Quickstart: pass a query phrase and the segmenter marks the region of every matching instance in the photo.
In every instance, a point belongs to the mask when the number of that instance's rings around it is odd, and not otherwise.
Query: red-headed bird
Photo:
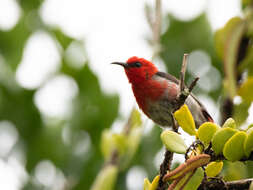
[[[128,79],[132,86],[133,92],[139,107],[149,118],[159,125],[163,127],[167,127],[172,126],[172,120],[171,113],[173,109],[173,103],[176,99],[180,91],[179,88],[179,80],[173,76],[169,74],[162,72],[158,71],[155,65],[149,61],[143,58],[139,58],[135,56],[128,59],[126,63],[120,62],[115,62],[111,63],[123,66]],[[197,98],[192,94],[190,94],[185,102],[189,108],[194,118],[197,127],[203,123],[209,121],[213,122],[212,118]]]

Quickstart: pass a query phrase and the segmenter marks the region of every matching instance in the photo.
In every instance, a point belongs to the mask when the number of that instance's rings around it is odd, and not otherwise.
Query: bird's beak
[[[127,68],[128,66],[128,64],[127,63],[119,62],[113,62],[110,64],[114,64],[124,66],[122,67]]]

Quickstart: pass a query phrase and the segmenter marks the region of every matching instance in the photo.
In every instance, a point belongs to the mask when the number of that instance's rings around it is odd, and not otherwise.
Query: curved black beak
[[[119,62],[113,62],[110,64],[114,64],[124,66],[122,67],[127,68],[128,66],[128,64],[127,63]]]

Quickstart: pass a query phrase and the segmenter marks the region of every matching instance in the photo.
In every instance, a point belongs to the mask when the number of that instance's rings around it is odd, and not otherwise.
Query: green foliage
[[[22,9],[22,15],[16,26],[9,31],[0,31],[0,53],[3,58],[4,62],[1,66],[1,70],[7,71],[0,77],[0,120],[7,120],[13,123],[16,127],[20,137],[19,141],[25,148],[26,168],[30,176],[33,177],[34,170],[37,164],[43,160],[50,160],[66,176],[76,181],[73,189],[89,189],[99,169],[103,162],[103,158],[99,150],[100,138],[103,129],[111,126],[118,114],[119,97],[115,95],[109,95],[102,92],[97,78],[89,67],[88,62],[82,67],[78,69],[74,69],[66,64],[66,60],[65,51],[69,45],[77,40],[68,36],[58,29],[45,25],[42,21],[39,15],[39,10],[42,0],[22,0],[18,2]],[[78,86],[79,92],[73,103],[73,110],[72,117],[61,119],[53,119],[55,122],[50,122],[39,111],[34,103],[34,95],[38,89],[30,90],[21,88],[15,81],[15,73],[23,55],[24,48],[28,39],[37,29],[47,31],[63,49],[61,56],[61,67],[57,74],[65,74],[73,79]],[[82,141],[87,141],[89,150],[86,155],[78,156],[74,153]],[[25,185],[24,189],[36,189],[40,188],[30,182]],[[63,135],[68,130],[69,140],[68,144],[64,141]]]
[[[207,176],[210,177],[214,177],[218,175],[221,171],[223,167],[223,161],[216,161],[214,162],[210,162],[207,166],[205,170]]]
[[[217,130],[219,130],[220,127],[217,125],[211,122],[206,122],[204,123],[200,126],[198,130],[197,135],[200,140],[206,144],[209,144],[214,135]]]
[[[184,190],[196,190],[198,188],[202,181],[204,177],[204,172],[202,168],[198,168],[194,174],[187,183],[184,188]]]
[[[244,150],[247,157],[249,157],[251,152],[253,151],[253,128],[249,128],[247,131],[247,135],[246,139],[244,143]]]
[[[236,128],[236,124],[233,118],[228,118],[223,125],[222,128],[226,128],[227,127],[235,129]]]
[[[78,190],[85,189],[126,189],[126,178],[129,167],[137,165],[145,169],[149,178],[155,178],[151,183],[145,179],[145,189],[151,190],[156,189],[159,178],[157,169],[153,163],[154,156],[160,151],[164,143],[167,149],[179,153],[185,153],[187,148],[181,136],[175,133],[166,131],[161,134],[161,128],[155,127],[148,133],[143,134],[141,118],[137,110],[133,111],[128,124],[130,125],[129,131],[116,134],[109,129],[118,115],[119,99],[117,95],[107,94],[102,91],[97,77],[90,68],[88,60],[79,69],[71,66],[72,61],[66,52],[67,48],[74,42],[79,44],[84,51],[83,42],[69,36],[56,26],[47,26],[40,17],[39,10],[42,4],[43,0],[19,0],[22,14],[16,26],[9,31],[0,31],[0,58],[4,58],[1,64],[0,89],[0,121],[6,120],[14,124],[19,134],[19,139],[15,147],[24,146],[25,161],[25,168],[28,173],[29,180],[22,189],[41,189],[38,184],[33,182],[35,169],[38,163],[44,160],[50,160],[58,170],[64,174],[70,189]],[[170,73],[177,76],[181,67],[182,55],[197,50],[204,51],[211,57],[212,67],[216,68],[222,76],[225,69],[225,81],[219,81],[219,88],[207,93],[216,102],[223,92],[231,97],[238,95],[242,97],[242,102],[234,106],[233,118],[228,119],[222,127],[215,124],[205,123],[197,131],[191,114],[188,108],[184,106],[175,113],[175,117],[183,129],[190,135],[195,135],[206,144],[212,143],[211,149],[218,155],[223,153],[227,160],[235,161],[249,157],[253,150],[253,135],[252,128],[246,132],[237,130],[244,122],[248,115],[248,109],[252,102],[253,50],[252,45],[247,46],[242,60],[238,63],[238,59],[241,45],[244,40],[252,41],[252,10],[248,9],[244,18],[233,18],[221,29],[214,34],[204,13],[191,21],[180,21],[170,15],[165,18],[169,25],[161,37],[162,50],[160,55]],[[75,81],[79,91],[72,104],[73,108],[70,118],[47,118],[38,109],[34,102],[34,96],[39,89],[28,90],[21,87],[16,83],[15,75],[22,58],[25,45],[30,36],[39,30],[47,32],[61,48],[60,67],[56,74],[66,75]],[[210,160],[197,160],[186,167],[176,175],[181,177],[176,188],[181,188],[183,184],[185,189],[197,189],[203,178],[205,172],[199,167],[207,164]],[[222,174],[226,180],[238,179],[249,176],[253,176],[253,165],[249,161],[245,165],[240,162],[224,162],[224,168]],[[218,175],[222,167],[222,161],[208,164],[206,171],[209,177]],[[104,165],[106,161],[110,160],[112,152],[116,150],[119,154],[120,166],[109,164]],[[85,140],[87,148],[85,153],[80,155],[75,152]],[[238,83],[236,76],[244,73],[248,72],[243,83]],[[202,150],[197,147],[192,151],[189,159],[200,154]],[[203,90],[197,88],[196,92],[206,94]],[[245,7],[249,1],[243,1]],[[187,78],[194,77],[188,73]],[[221,83],[225,84],[223,91]],[[67,135],[67,139],[63,135]]]
[[[214,151],[217,155],[221,153],[223,150],[225,144],[237,131],[237,130],[230,128],[223,128],[219,130],[215,133],[215,134],[212,139],[212,147]]]
[[[109,165],[107,166],[101,170],[94,183],[91,188],[91,190],[101,190],[101,189],[105,190],[109,190],[113,189],[116,181],[117,177],[118,170],[116,166]]]
[[[179,76],[179,72],[181,67],[183,53],[190,53],[196,50],[202,50],[210,56],[212,66],[218,70],[222,76],[222,66],[220,60],[217,56],[214,47],[214,42],[212,30],[208,20],[205,14],[201,14],[200,16],[192,20],[188,21],[182,21],[178,20],[170,15],[167,16],[166,21],[169,25],[166,30],[161,37],[161,47],[162,45],[161,57],[165,64],[169,73],[175,76]],[[214,90],[209,92],[208,95],[216,101],[221,93],[221,84],[220,87]],[[196,76],[186,75],[186,79],[191,78]],[[208,93],[203,91],[197,88],[196,87],[197,92]],[[202,62],[198,67],[203,67]],[[219,81],[220,84],[223,81]]]
[[[245,132],[241,131],[236,133],[225,143],[225,145],[223,149],[223,153],[226,158],[231,161],[235,161],[239,160],[245,155],[244,151],[244,147],[243,147],[245,139],[246,139],[247,135]]]

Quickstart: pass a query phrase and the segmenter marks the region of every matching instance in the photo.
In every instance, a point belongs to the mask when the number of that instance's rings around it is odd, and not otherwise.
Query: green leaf
[[[112,140],[113,138],[112,137],[113,135],[111,131],[107,129],[103,131],[102,134],[100,148],[101,146],[101,150],[105,159],[108,159],[111,153],[115,147],[113,145],[113,140]]]
[[[214,162],[210,162],[207,166],[205,170],[207,176],[210,177],[214,177],[218,175],[221,171],[223,167],[223,161],[216,161]]]
[[[112,165],[107,165],[109,166],[104,167],[99,173],[94,182],[91,188],[91,190],[111,190],[113,189],[116,182],[117,177],[118,173],[118,168],[116,166]]]
[[[235,161],[239,160],[245,155],[244,148],[244,142],[247,137],[247,136],[246,132],[242,131],[238,131],[240,132],[235,133],[225,144],[223,151],[223,156],[224,154],[225,158],[231,161]]]
[[[174,116],[178,123],[184,131],[191,135],[196,135],[196,129],[194,120],[192,115],[187,105],[185,103],[181,108],[174,113]]]
[[[233,117],[237,124],[239,126],[243,124],[247,118],[249,113],[248,114],[248,110],[251,104],[251,102],[244,101],[238,105],[234,105],[233,112]]]
[[[161,37],[161,41],[162,49],[161,56],[167,66],[168,72],[175,76],[179,73],[181,66],[182,59],[182,55],[187,52],[191,52],[191,51],[200,49],[212,54],[214,54],[212,31],[208,20],[205,14],[201,14],[200,16],[193,20],[188,21],[184,21],[178,20],[171,15],[168,15],[167,20],[166,20],[169,24],[167,30],[163,33]]]
[[[220,129],[221,128],[217,125],[211,122],[206,122],[202,124],[199,128],[197,134],[199,139],[206,144],[208,144],[209,143],[216,132],[216,131]]]
[[[142,123],[141,116],[140,112],[136,109],[133,109],[131,113],[130,120],[130,128],[141,127]]]
[[[202,168],[198,168],[194,174],[190,179],[186,185],[185,184],[184,190],[197,190],[202,181],[204,177],[204,172]]]
[[[184,53],[190,53],[194,51],[201,51],[208,55],[211,59],[211,64],[221,73],[223,73],[222,64],[215,51],[214,44],[213,33],[208,19],[206,14],[202,14],[194,19],[186,21],[179,20],[169,14],[164,20],[164,24],[168,26],[165,31],[161,36],[161,51],[160,55],[167,68],[167,72],[175,76],[178,76],[181,67],[182,59]],[[220,87],[214,91],[210,91],[209,95],[214,99],[217,100],[221,93],[221,79],[216,86]],[[189,81],[190,78],[195,78],[194,74],[189,72],[186,76],[186,81]],[[199,92],[208,93],[201,89],[197,88],[193,90],[197,90]],[[198,66],[201,68],[203,67],[203,63],[199,60]],[[208,78],[212,81],[212,75],[208,74]]]
[[[184,141],[178,133],[172,131],[166,130],[168,131],[163,131],[161,135],[161,139],[166,148],[172,152],[178,153],[180,154],[184,154],[186,152],[187,148],[186,143],[185,145]]]
[[[252,92],[253,86],[253,77],[248,77],[246,81],[239,87],[238,91],[238,95],[240,95],[243,99],[244,100],[250,102],[252,102],[253,100],[253,90]]]
[[[192,170],[194,171],[191,171],[186,174],[185,175],[185,176],[180,179],[174,180],[173,182],[169,187],[169,189],[178,190],[184,189],[185,186],[189,181],[194,174],[196,170]],[[176,187],[173,187],[174,186]]]
[[[236,129],[228,128],[221,128],[221,129],[217,131],[214,135],[212,139],[212,148],[216,154],[216,155],[220,154],[223,150],[225,144],[237,131]]]
[[[228,118],[223,125],[222,128],[226,128],[227,127],[236,129],[234,128],[236,128],[236,124],[233,118]]]
[[[140,144],[143,131],[142,128],[132,128],[130,132],[126,139],[126,153],[122,156],[121,167],[121,168],[125,168],[127,167],[129,163],[132,159],[137,151],[139,147],[139,143]]]
[[[235,29],[238,24],[242,22],[242,19],[239,17],[233,17],[228,21],[224,27],[216,31],[214,36],[215,42],[215,48],[218,55],[221,59],[224,59],[225,50],[226,44],[228,40],[229,36],[234,29]]]
[[[247,157],[248,157],[253,150],[253,129],[252,127],[247,130],[247,134],[248,134],[246,139],[244,143],[244,150]]]
[[[245,22],[241,21],[236,24],[235,25],[233,29],[229,34],[228,39],[226,42],[226,46],[224,53],[224,68],[226,77],[225,82],[229,96],[232,98],[236,95],[236,80],[235,71],[237,59],[237,56],[239,49],[238,49],[242,38],[244,33],[245,33],[245,29],[246,25]]]
[[[194,190],[198,189],[198,188],[202,181],[204,177],[204,172],[202,168],[199,168],[195,170],[187,173],[185,176],[180,179],[176,180],[178,181],[174,180],[173,182],[169,187],[169,189],[178,190]]]

